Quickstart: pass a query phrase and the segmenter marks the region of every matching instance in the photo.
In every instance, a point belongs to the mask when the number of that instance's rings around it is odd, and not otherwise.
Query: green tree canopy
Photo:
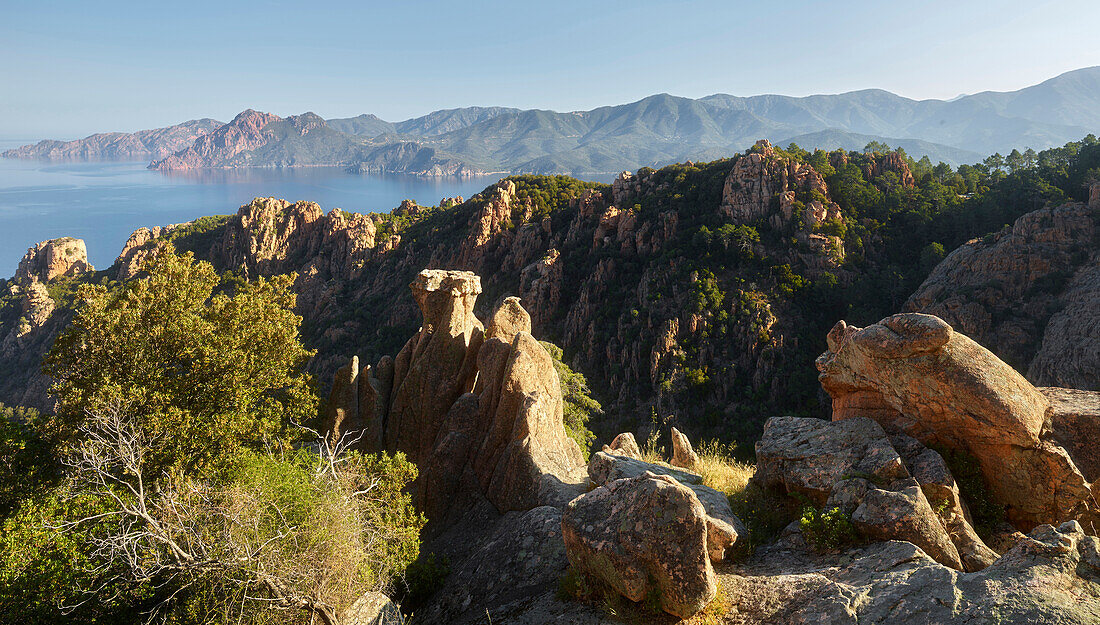
[[[84,285],[78,295],[77,316],[46,357],[44,371],[55,380],[52,390],[59,400],[58,416],[63,434],[84,421],[88,412],[119,404],[142,419],[143,426],[153,435],[171,434],[163,448],[154,449],[150,467],[156,470],[174,467],[201,474],[242,447],[256,447],[291,422],[302,422],[314,414],[317,401],[302,367],[312,353],[303,347],[297,337],[301,318],[292,312],[296,297],[290,290],[295,276],[281,276],[235,285],[231,294],[209,263],[195,261],[193,255],[165,251],[145,266],[148,278],[131,281],[111,291],[101,285]]]

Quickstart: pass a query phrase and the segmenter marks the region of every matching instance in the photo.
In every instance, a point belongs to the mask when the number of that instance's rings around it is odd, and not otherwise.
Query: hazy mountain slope
[[[282,117],[248,112],[213,132],[218,138],[197,136],[170,158],[161,157],[152,168],[341,165],[360,171],[413,171],[432,176],[441,171],[539,173],[606,173],[683,161],[715,158],[750,147],[757,139],[766,138],[782,146],[793,140],[805,149],[860,149],[872,140],[903,148],[911,155],[954,164],[977,161],[989,154],[1027,148],[1043,149],[1100,132],[1100,66],[1074,71],[1016,92],[986,92],[952,99],[916,101],[877,89],[803,97],[764,95],[746,97],[718,94],[695,100],[660,93],[631,103],[572,112],[485,107],[448,109],[393,124],[369,114],[326,121],[312,114],[301,115],[300,127],[280,125]],[[80,142],[45,142],[6,153],[10,156],[97,158],[105,154],[130,154],[145,148],[136,135],[96,135]],[[160,128],[150,140],[163,145],[179,145],[179,136]]]
[[[849,132],[837,129],[829,129],[790,137],[777,142],[778,145],[786,146],[793,142],[804,148],[808,146],[829,150],[843,149],[850,151],[861,151],[869,142],[876,141],[902,150],[911,155],[927,155],[933,163],[944,162],[955,165],[974,163],[983,159],[985,155],[975,152],[915,139],[902,139]]]
[[[385,134],[392,134],[397,132],[395,125],[372,114],[363,114],[355,117],[330,119],[326,120],[328,126],[334,130],[348,134],[357,135],[370,138]]]
[[[1100,66],[1068,72],[1033,86],[1011,92],[983,92],[968,97],[972,100],[980,102],[1009,116],[1047,123],[1078,127],[1096,127],[1100,117]]]
[[[205,118],[166,127],[139,131],[134,133],[98,133],[75,141],[63,141],[47,140],[3,152],[2,156],[10,158],[45,159],[65,160],[72,159],[95,159],[162,158],[192,144],[197,138],[210,132],[221,126],[222,122]]]
[[[434,136],[460,129],[505,113],[519,112],[520,109],[504,107],[467,107],[435,111],[423,116],[407,120],[394,124],[397,133],[421,136]]]

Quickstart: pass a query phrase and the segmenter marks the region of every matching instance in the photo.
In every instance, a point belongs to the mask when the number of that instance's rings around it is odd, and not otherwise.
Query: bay
[[[435,205],[444,197],[462,196],[467,198],[499,180],[499,176],[422,178],[413,176],[348,174],[340,168],[243,169],[165,173],[145,169],[147,162],[49,162],[0,158],[0,277],[11,276],[28,248],[41,241],[64,236],[85,239],[91,263],[101,270],[113,263],[129,235],[139,227],[183,223],[205,215],[233,214],[253,198],[271,196],[292,201],[317,201],[326,212],[334,207],[356,212],[389,212],[407,198],[426,205]],[[0,151],[29,142],[24,140],[0,140]]]

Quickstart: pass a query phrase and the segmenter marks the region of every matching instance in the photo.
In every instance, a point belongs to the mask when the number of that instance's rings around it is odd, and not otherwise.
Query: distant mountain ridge
[[[978,93],[949,100],[914,100],[878,89],[802,97],[763,95],[747,97],[717,94],[693,100],[661,93],[632,103],[573,112],[497,107],[470,107],[442,110],[400,122],[389,122],[371,114],[327,120],[311,113],[284,118],[248,109],[229,123],[201,134],[169,155],[154,156],[153,169],[261,167],[341,166],[357,172],[385,172],[424,175],[471,175],[481,173],[607,173],[690,160],[708,160],[740,151],[765,137],[782,146],[794,141],[804,148],[857,150],[873,140],[901,148],[913,156],[956,164],[974,162],[991,153],[1056,146],[1100,131],[1100,66],[1073,71],[1019,91]],[[92,158],[106,151],[95,134],[62,152]],[[54,158],[50,141],[3,153],[22,158]]]
[[[67,141],[46,140],[3,152],[2,156],[10,158],[66,160],[100,159],[163,158],[193,144],[196,139],[221,127],[223,123],[214,119],[204,118],[162,128],[143,130],[132,133],[115,132],[94,134],[79,140]]]

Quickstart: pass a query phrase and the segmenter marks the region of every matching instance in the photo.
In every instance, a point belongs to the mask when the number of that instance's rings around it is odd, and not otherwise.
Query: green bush
[[[587,462],[595,436],[587,427],[591,418],[603,413],[601,404],[590,396],[592,392],[584,375],[574,371],[563,362],[563,350],[552,343],[540,341],[541,345],[546,349],[553,359],[555,369],[559,376],[563,400],[563,423],[567,433],[579,446]]]
[[[821,510],[811,505],[805,505],[802,510],[799,526],[808,543],[816,549],[823,551],[835,550],[853,543],[857,540],[857,533],[849,515],[844,513],[840,509],[835,507],[827,510]]]

